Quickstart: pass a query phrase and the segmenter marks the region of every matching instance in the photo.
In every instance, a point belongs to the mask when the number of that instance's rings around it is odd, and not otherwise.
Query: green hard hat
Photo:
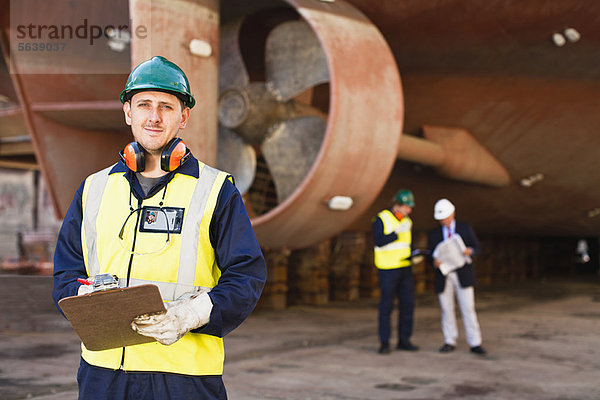
[[[413,194],[410,190],[404,189],[400,189],[394,197],[394,202],[395,202],[401,205],[406,205],[411,207],[415,207],[414,195]]]
[[[143,62],[133,69],[126,83],[125,89],[120,93],[120,101],[124,103],[129,100],[136,92],[148,90],[153,90],[166,92],[174,95],[181,99],[186,107],[192,108],[195,104],[195,100],[190,90],[189,82],[184,72],[175,64],[161,56],[156,56]]]

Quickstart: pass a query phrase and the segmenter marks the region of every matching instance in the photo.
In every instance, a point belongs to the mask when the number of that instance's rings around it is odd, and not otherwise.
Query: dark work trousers
[[[384,270],[379,269],[379,281],[381,292],[381,297],[379,307],[379,334],[381,343],[389,343],[391,328],[390,318],[394,305],[395,298],[398,298],[398,337],[399,343],[403,343],[408,342],[412,334],[413,325],[414,303],[414,282],[412,272],[412,268],[409,266],[400,268]]]
[[[79,400],[182,400],[211,399],[226,400],[227,396],[221,376],[203,376],[199,377],[184,375],[160,373],[137,373],[101,368],[93,366],[81,359],[77,379],[79,386]]]

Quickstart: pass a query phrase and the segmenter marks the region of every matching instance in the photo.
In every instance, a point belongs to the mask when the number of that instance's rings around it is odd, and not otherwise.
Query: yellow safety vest
[[[411,264],[410,258],[411,252],[412,232],[412,220],[407,216],[400,221],[396,218],[392,212],[388,210],[383,210],[377,215],[383,221],[383,233],[386,235],[393,233],[399,225],[402,228],[396,240],[381,247],[377,246],[374,247],[374,260],[375,266],[379,269],[392,269],[410,266]]]
[[[158,286],[164,302],[172,301],[187,293],[194,293],[202,287],[210,288],[215,287],[221,274],[215,260],[214,250],[210,242],[209,227],[221,187],[229,175],[199,162],[199,178],[176,173],[165,189],[161,190],[152,197],[143,201],[142,206],[158,207],[162,199],[163,207],[184,208],[180,234],[170,233],[170,242],[166,244],[167,234],[139,230],[141,210],[130,217],[123,229],[122,239],[118,238],[129,212],[130,186],[123,172],[109,174],[111,167],[92,175],[86,179],[82,196],[83,218],[81,233],[83,253],[86,268],[90,276],[100,273],[110,273],[122,278],[129,277],[129,286],[152,283]],[[129,371],[154,371],[192,375],[223,375],[224,350],[222,338],[189,332],[173,345],[166,346],[156,342],[100,351],[87,350],[82,343],[82,356],[89,364],[101,367]]]

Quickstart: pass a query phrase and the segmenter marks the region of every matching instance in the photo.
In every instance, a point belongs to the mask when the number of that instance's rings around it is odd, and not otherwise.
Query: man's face
[[[399,204],[395,203],[393,207],[393,212],[402,214],[404,216],[408,216],[412,211],[412,207],[409,206],[405,204]]]
[[[442,226],[444,226],[449,227],[451,223],[454,219],[454,213],[451,214],[451,215],[446,218],[439,221]]]
[[[190,113],[190,109],[186,107],[182,109],[181,101],[174,95],[167,93],[155,91],[144,91],[135,94],[129,102],[125,102],[123,106],[126,123],[131,126],[132,131],[134,138],[148,153],[157,155],[161,153],[166,144],[177,135],[180,129],[184,129],[187,123]]]

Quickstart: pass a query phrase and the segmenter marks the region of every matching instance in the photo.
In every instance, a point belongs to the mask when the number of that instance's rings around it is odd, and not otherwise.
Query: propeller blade
[[[219,93],[222,93],[226,88],[234,86],[243,87],[247,85],[249,81],[249,77],[240,51],[239,42],[239,34],[243,19],[240,19],[236,21],[225,25],[221,29],[220,42],[219,87]]]
[[[325,53],[317,37],[310,26],[305,21],[291,21],[280,24],[272,30],[267,39],[265,53],[266,80],[268,89],[279,101],[286,101],[291,99],[313,86],[330,81]]]
[[[274,130],[270,133],[261,146],[262,153],[267,163],[276,188],[278,200],[281,204],[301,183],[309,171],[319,152],[325,134],[327,122],[321,118],[313,116],[306,116],[285,121],[275,125]]]
[[[247,192],[254,180],[256,168],[256,154],[254,148],[243,141],[235,132],[219,126],[218,141],[217,168],[230,173],[234,177],[236,186],[242,195]]]

